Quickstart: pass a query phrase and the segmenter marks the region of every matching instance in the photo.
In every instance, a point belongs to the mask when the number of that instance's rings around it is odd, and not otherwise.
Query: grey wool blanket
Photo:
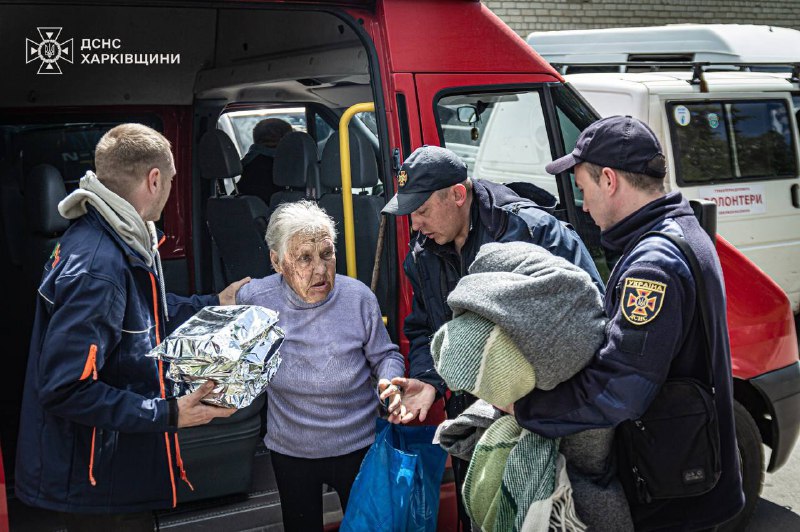
[[[469,311],[497,325],[519,349],[536,371],[535,388],[549,390],[574,375],[588,363],[604,339],[605,316],[601,296],[590,277],[584,270],[536,245],[522,242],[484,244],[469,269],[469,275],[463,277],[447,299],[455,317]],[[440,361],[440,365],[449,366],[446,361]]]
[[[455,419],[443,421],[437,428],[433,443],[438,444],[449,454],[466,461],[471,459],[474,448],[487,428],[504,414],[490,404],[483,400],[479,399],[471,405]]]
[[[436,368],[451,389],[466,391],[493,405],[507,406],[536,388],[551,389],[579,371],[588,363],[604,339],[605,319],[600,295],[587,272],[535,245],[516,243],[491,243],[483,246],[469,270],[448,299],[455,316],[436,333],[431,346]],[[536,522],[532,530],[543,527],[542,509],[553,507],[549,526],[565,530],[582,530],[586,521],[591,530],[611,530],[595,503],[610,492],[595,481],[607,470],[611,431],[597,431],[570,437],[564,448],[576,463],[558,471],[554,457],[558,455],[559,441],[542,438],[519,427],[511,415],[495,419],[498,412],[482,402],[436,432],[445,451],[472,458],[463,494],[468,511],[484,530],[521,530]],[[622,492],[612,493],[611,510],[623,513],[623,530],[631,518]],[[583,491],[572,504],[573,492],[565,471],[574,470]],[[580,497],[586,497],[589,504],[581,504]]]

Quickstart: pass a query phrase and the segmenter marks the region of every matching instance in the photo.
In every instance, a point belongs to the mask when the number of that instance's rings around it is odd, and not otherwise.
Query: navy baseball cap
[[[581,162],[588,162],[600,166],[649,176],[654,178],[663,179],[666,174],[666,161],[660,144],[655,134],[644,122],[629,116],[611,116],[597,121],[588,126],[580,135],[572,152],[548,164],[545,168],[547,172],[553,175],[569,170]]]
[[[420,207],[434,192],[462,182],[467,179],[467,167],[463,160],[450,150],[436,146],[425,145],[412,152],[402,165],[398,175],[398,193],[387,203],[381,212],[396,215],[408,215]]]

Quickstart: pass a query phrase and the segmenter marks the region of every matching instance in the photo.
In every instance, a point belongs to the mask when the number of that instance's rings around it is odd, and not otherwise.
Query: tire
[[[745,505],[741,512],[733,519],[725,523],[718,528],[718,532],[735,532],[744,531],[754,512],[760,496],[764,480],[764,454],[761,436],[758,427],[749,412],[739,403],[734,400],[734,410],[736,434],[741,465],[743,490],[745,495]]]

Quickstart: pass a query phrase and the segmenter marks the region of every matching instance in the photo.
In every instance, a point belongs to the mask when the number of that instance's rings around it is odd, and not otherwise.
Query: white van
[[[798,110],[800,106],[800,88],[785,75],[776,73],[727,71],[704,73],[702,88],[689,72],[567,74],[565,78],[603,117],[619,114],[635,116],[652,126],[664,147],[669,169],[667,187],[671,190],[680,189],[687,198],[706,198],[718,204],[718,232],[766,272],[787,293],[796,315],[800,309],[800,151],[798,147]],[[502,96],[488,108],[474,125],[479,144],[468,161],[473,177],[497,180],[531,182],[558,196],[556,180],[544,171],[544,166],[551,158],[544,119],[536,102],[527,102],[522,98],[536,95]],[[578,132],[563,126],[565,144],[574,146]],[[576,122],[576,118],[558,115],[556,119],[565,124]]]
[[[557,67],[562,74],[598,72],[630,72],[650,69],[629,64],[641,62],[709,62],[718,64],[717,70],[734,68],[721,63],[747,63],[753,65],[745,68],[752,71],[781,69],[761,65],[757,63],[790,63],[800,61],[800,31],[793,29],[761,25],[719,24],[672,24],[664,26],[535,32],[528,34],[527,42],[545,59]]]

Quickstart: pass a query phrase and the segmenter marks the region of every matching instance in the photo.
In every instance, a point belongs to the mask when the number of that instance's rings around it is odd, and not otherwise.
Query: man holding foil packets
[[[282,364],[267,388],[268,405],[265,444],[269,450],[280,497],[284,531],[321,531],[323,527],[322,487],[324,483],[337,491],[342,508],[346,509],[351,488],[366,452],[375,439],[376,391],[372,385],[371,376],[377,377],[381,400],[388,399],[389,420],[397,423],[405,412],[398,387],[390,384],[391,379],[404,375],[404,361],[385,329],[377,299],[367,286],[357,280],[336,274],[335,231],[333,219],[312,201],[281,204],[271,216],[266,235],[275,274],[252,281],[241,288],[236,296],[237,303],[262,306],[278,311],[285,337],[280,349]]]
[[[58,204],[60,214],[73,221],[47,261],[39,289],[23,401],[16,469],[16,495],[27,505],[61,512],[70,532],[85,530],[153,530],[152,510],[176,506],[176,482],[185,477],[176,429],[204,424],[216,417],[228,417],[236,411],[202,404],[200,400],[215,387],[211,380],[194,393],[177,399],[166,397],[163,364],[145,355],[179,324],[206,305],[233,304],[235,291],[250,279],[235,282],[218,295],[183,297],[165,293],[155,225],[166,203],[176,171],[169,141],[154,129],[138,124],[121,124],[102,136],[94,152],[97,175],[88,171],[79,188]]]

